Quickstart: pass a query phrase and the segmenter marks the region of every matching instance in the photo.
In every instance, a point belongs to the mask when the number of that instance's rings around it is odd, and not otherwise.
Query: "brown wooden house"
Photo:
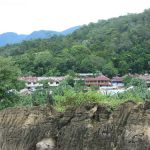
[[[107,77],[103,75],[100,76],[87,78],[85,78],[85,85],[88,86],[111,86],[111,80]]]

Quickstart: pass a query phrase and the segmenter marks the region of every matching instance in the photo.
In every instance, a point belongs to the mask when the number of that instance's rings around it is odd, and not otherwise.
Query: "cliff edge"
[[[52,107],[40,107],[40,106],[29,108],[10,108],[0,111],[0,150],[150,150],[150,102],[146,102],[143,104],[137,104],[131,101],[124,103],[114,110],[110,110],[110,108],[102,105],[96,104],[85,104],[78,107],[74,107],[68,108],[65,112],[61,113],[57,113]]]

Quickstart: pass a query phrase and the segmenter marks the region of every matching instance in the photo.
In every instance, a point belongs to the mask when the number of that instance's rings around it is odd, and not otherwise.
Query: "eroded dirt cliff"
[[[150,150],[150,102],[146,102],[143,104],[137,104],[131,101],[125,103],[121,105],[116,109],[112,111],[107,107],[102,105],[94,104],[85,104],[79,107],[73,107],[68,109],[63,113],[58,113],[54,111],[52,107],[44,107],[22,108],[11,108],[0,111],[0,150]]]

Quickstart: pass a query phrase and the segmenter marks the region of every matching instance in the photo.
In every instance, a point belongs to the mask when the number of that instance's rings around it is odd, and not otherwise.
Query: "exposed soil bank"
[[[116,109],[114,111],[110,112],[108,107],[96,104],[86,104],[81,106],[77,108],[73,107],[67,110],[63,113],[58,113],[54,111],[52,107],[44,107],[22,108],[11,108],[0,111],[0,150],[150,150],[150,102],[146,102],[143,104],[137,104],[131,101],[125,103],[121,105]]]

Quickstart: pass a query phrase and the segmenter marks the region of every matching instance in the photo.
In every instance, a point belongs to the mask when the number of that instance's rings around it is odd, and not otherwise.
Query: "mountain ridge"
[[[19,43],[25,40],[41,39],[47,38],[51,37],[55,35],[61,35],[65,36],[72,33],[73,32],[81,27],[82,26],[75,26],[70,28],[69,28],[65,30],[58,32],[60,31],[45,30],[33,31],[32,33],[28,34],[18,34],[14,32],[8,32],[0,34],[0,46],[4,46],[8,44],[14,44]]]

